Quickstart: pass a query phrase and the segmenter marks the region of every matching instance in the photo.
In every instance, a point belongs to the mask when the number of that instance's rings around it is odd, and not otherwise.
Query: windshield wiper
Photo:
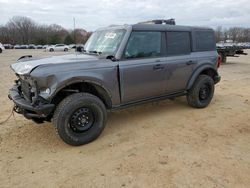
[[[99,55],[103,53],[101,52],[99,52],[95,50],[91,51],[87,51],[90,53],[98,54]]]

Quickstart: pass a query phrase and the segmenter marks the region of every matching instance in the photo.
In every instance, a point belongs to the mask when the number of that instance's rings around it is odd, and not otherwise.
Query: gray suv
[[[104,129],[107,117],[107,110],[113,110],[127,107],[145,102],[176,97],[186,95],[188,104],[193,107],[200,108],[206,107],[212,99],[214,92],[214,85],[220,81],[220,77],[217,71],[221,60],[216,51],[214,31],[208,28],[155,24],[145,24],[140,24],[109,27],[99,29],[93,33],[85,45],[83,53],[41,58],[37,58],[30,56],[24,56],[11,66],[18,78],[9,92],[9,97],[15,104],[14,111],[22,114],[27,118],[39,123],[52,120],[56,130],[63,141],[71,145],[82,145],[90,142],[97,138]]]

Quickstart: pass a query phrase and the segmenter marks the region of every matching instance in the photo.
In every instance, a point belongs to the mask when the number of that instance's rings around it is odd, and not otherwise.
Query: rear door
[[[166,32],[167,63],[166,84],[165,83],[166,88],[165,89],[166,93],[172,93],[184,90],[186,89],[186,86],[196,65],[197,65],[197,61],[193,54],[192,55],[191,42],[191,32],[185,31],[170,31]]]
[[[126,47],[124,51],[123,60],[119,61],[120,81],[121,93],[121,97],[122,103],[126,103],[153,97],[158,96],[164,93],[164,87],[163,87],[166,70],[165,66],[166,58],[164,56],[165,48],[164,50],[165,33],[158,31],[133,31],[129,39]]]

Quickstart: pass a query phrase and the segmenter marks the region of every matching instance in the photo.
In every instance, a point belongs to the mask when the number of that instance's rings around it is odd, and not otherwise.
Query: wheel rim
[[[199,94],[199,99],[202,101],[206,100],[210,97],[211,93],[211,86],[208,84],[203,84],[200,89]]]
[[[94,115],[91,109],[87,107],[83,107],[78,109],[71,115],[69,123],[69,128],[70,126],[71,130],[77,133],[81,133],[86,131],[92,127],[94,123]]]

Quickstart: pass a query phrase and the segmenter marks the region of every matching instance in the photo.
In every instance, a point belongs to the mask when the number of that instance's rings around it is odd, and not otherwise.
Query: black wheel
[[[204,75],[199,75],[192,87],[188,92],[187,97],[188,104],[193,107],[199,108],[203,108],[207,106],[208,106],[212,99],[214,94],[214,81],[210,76]]]
[[[66,52],[69,50],[66,48],[63,50]]]
[[[0,47],[0,53],[2,53],[2,49]]]
[[[55,50],[52,48],[48,50],[51,52],[53,52]]]
[[[105,126],[107,115],[105,106],[101,100],[97,97],[91,94],[85,93],[77,93],[69,96],[62,101],[58,106],[55,111],[53,118],[53,122],[56,130],[61,139],[68,144],[76,146],[86,144],[96,139],[100,135],[103,130]]]

